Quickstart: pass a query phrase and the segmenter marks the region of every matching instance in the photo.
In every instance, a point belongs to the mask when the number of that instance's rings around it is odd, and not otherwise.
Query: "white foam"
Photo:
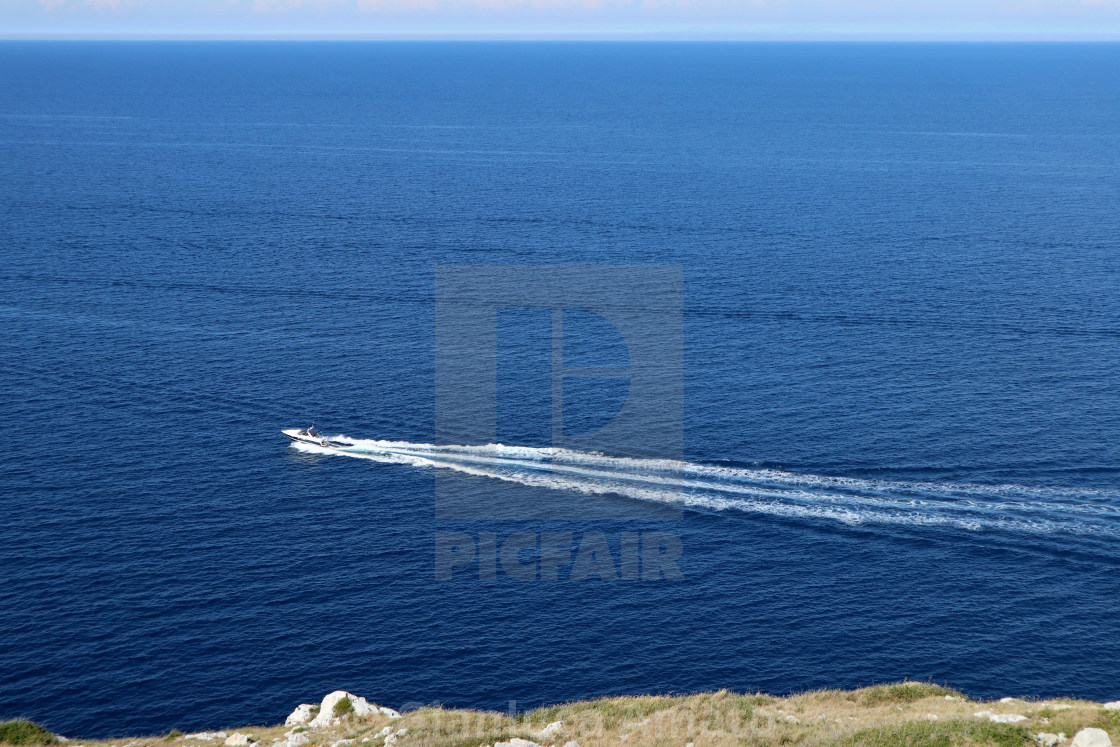
[[[769,469],[745,469],[672,460],[613,457],[591,452],[497,444],[475,445],[443,445],[390,441],[350,439],[341,435],[333,438],[353,441],[351,448],[331,449],[293,443],[300,450],[424,468],[435,468],[535,487],[597,495],[612,495],[717,511],[745,511],[779,516],[828,519],[850,524],[879,523],[950,526],[969,530],[1004,529],[1042,533],[1102,534],[1120,537],[1120,492],[1071,488],[875,480],[814,475]]]

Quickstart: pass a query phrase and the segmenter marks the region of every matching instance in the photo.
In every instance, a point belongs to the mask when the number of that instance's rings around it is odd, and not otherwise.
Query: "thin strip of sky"
[[[565,0],[0,0],[0,38],[142,39],[146,38],[281,39],[494,39],[775,40],[1120,41],[1120,0],[912,0],[908,2],[877,0]]]

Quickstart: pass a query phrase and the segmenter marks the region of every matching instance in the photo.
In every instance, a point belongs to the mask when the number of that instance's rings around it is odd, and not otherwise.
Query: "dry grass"
[[[783,745],[892,747],[900,744],[914,747],[1035,746],[1033,735],[1040,732],[1065,732],[1070,739],[1081,728],[1092,726],[1106,729],[1115,742],[1120,742],[1120,713],[1103,710],[1099,704],[1077,700],[992,702],[972,701],[952,690],[924,683],[906,682],[851,691],[821,690],[780,698],[759,694],[743,694],[726,691],[688,696],[617,697],[554,706],[512,717],[498,713],[430,708],[414,711],[393,722],[382,716],[361,720],[347,714],[340,725],[326,730],[301,732],[312,740],[307,747],[328,747],[342,739],[354,739],[352,747],[383,747],[384,738],[375,736],[386,726],[409,731],[396,742],[397,747],[480,747],[517,736],[556,746],[574,739],[582,747],[682,747],[690,741],[697,747],[730,747]],[[203,747],[220,747],[221,741],[207,743],[180,736],[79,742],[84,747]],[[263,747],[283,747],[290,727],[240,727],[237,731],[250,735]],[[974,715],[980,711],[1024,715],[1028,720],[1014,724],[994,723]],[[547,724],[557,721],[563,724],[558,733],[545,739],[534,736]]]

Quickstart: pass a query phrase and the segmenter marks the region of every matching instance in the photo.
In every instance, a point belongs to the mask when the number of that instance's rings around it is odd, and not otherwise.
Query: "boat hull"
[[[346,448],[353,445],[351,442],[327,440],[325,444],[322,438],[317,438],[304,435],[297,429],[288,429],[281,432],[294,443],[301,443],[322,448],[335,448],[339,449]]]

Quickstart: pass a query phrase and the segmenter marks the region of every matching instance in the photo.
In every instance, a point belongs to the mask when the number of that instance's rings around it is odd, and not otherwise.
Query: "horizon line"
[[[251,32],[181,32],[141,31],[128,33],[114,32],[30,32],[0,33],[0,41],[97,41],[101,42],[150,41],[341,42],[555,42],[700,43],[903,43],[1109,44],[1120,43],[1120,29],[1103,33],[1031,34],[1011,31],[1005,34],[981,33],[885,34],[840,32],[832,34],[767,34],[754,32],[713,34],[653,31],[647,32],[560,33],[530,32],[415,32],[381,33],[327,32],[313,33],[267,31]]]

